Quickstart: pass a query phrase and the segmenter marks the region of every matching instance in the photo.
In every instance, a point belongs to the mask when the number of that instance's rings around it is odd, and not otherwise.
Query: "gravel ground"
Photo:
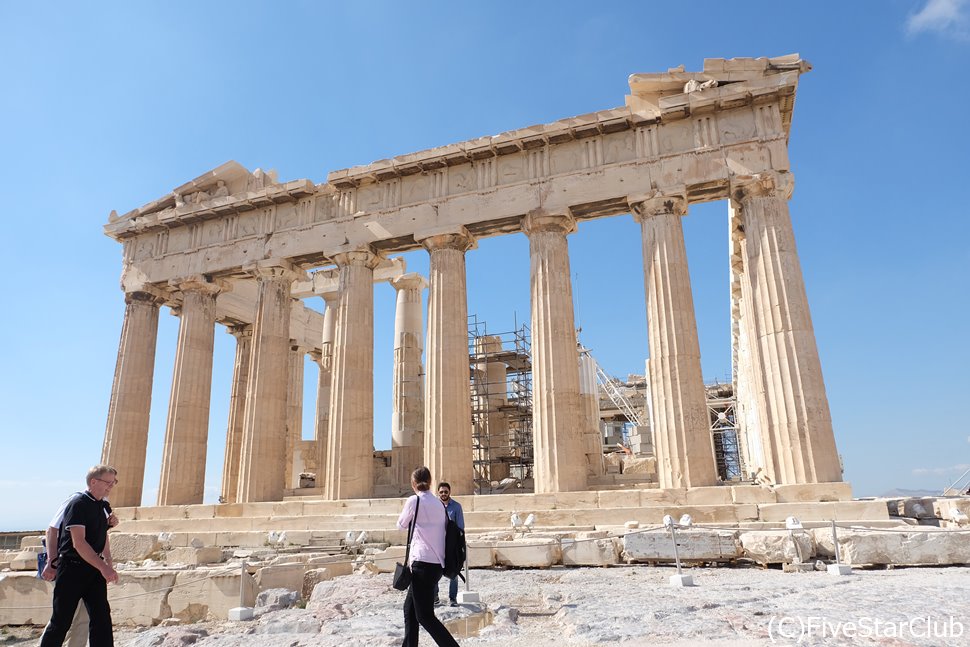
[[[849,577],[835,577],[823,572],[791,573],[753,568],[690,569],[697,586],[684,589],[667,584],[674,568],[631,567],[472,571],[472,590],[480,592],[485,607],[438,608],[439,617],[448,624],[462,645],[520,645],[534,647],[577,647],[591,645],[695,645],[700,643],[730,646],[802,644],[815,645],[970,645],[970,615],[964,598],[970,589],[970,568],[899,568],[892,570],[857,570]],[[123,647],[283,647],[398,646],[403,638],[402,593],[390,588],[390,575],[355,574],[320,584],[305,609],[288,609],[264,613],[245,623],[214,622],[144,629],[116,628],[116,644]],[[10,645],[35,644],[37,633],[21,630],[0,639]],[[431,644],[430,637],[422,632],[422,644]],[[486,616],[488,625],[475,631]]]

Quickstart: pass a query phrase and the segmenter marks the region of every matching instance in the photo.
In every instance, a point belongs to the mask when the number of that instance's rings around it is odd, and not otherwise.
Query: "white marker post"
[[[841,563],[841,556],[837,532],[836,521],[833,519],[831,523],[832,533],[833,538],[836,563],[828,565],[827,569],[828,575],[845,576],[852,574],[851,566],[847,565]]]
[[[464,563],[465,583],[465,591],[460,591],[458,594],[458,600],[459,604],[468,604],[472,603],[477,604],[481,604],[480,594],[470,590],[470,582],[467,551],[467,544],[466,546],[466,558]]]
[[[676,536],[676,524],[670,522],[669,529],[673,545],[677,574],[670,577],[669,580],[670,585],[685,587],[694,586],[692,575],[686,575],[682,573],[682,567],[680,562]]]
[[[231,621],[242,621],[251,620],[254,616],[254,609],[245,605],[246,599],[245,591],[246,581],[248,575],[246,562],[244,558],[241,565],[240,576],[239,606],[228,610],[228,619]]]

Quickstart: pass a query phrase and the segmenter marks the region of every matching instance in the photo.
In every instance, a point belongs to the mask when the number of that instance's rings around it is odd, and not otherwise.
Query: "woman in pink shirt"
[[[410,565],[412,572],[412,580],[404,603],[405,633],[403,647],[418,647],[419,624],[429,633],[437,645],[459,647],[457,643],[435,615],[433,602],[443,570],[445,554],[445,535],[447,515],[438,498],[430,491],[431,479],[430,469],[421,466],[412,473],[411,485],[416,495],[407,499],[397,523],[398,529],[407,530],[418,509],[410,550]]]

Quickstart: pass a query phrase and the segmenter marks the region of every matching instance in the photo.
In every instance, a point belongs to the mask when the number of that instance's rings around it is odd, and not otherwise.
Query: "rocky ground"
[[[576,647],[590,645],[692,645],[704,643],[726,646],[786,644],[831,645],[970,645],[970,612],[965,598],[970,588],[970,568],[900,568],[889,570],[856,570],[852,576],[838,577],[822,572],[792,573],[754,568],[690,569],[697,587],[673,588],[667,582],[674,569],[635,566],[603,568],[553,568],[545,570],[472,570],[472,590],[480,592],[485,607],[438,608],[439,617],[448,624],[462,645],[518,645],[540,647]],[[390,588],[390,575],[355,574],[319,584],[306,607],[269,611],[246,623],[215,622],[152,628],[116,628],[116,645],[127,647],[297,647],[362,646],[373,647],[399,645],[403,636],[402,593]],[[39,632],[22,629],[0,635],[5,645],[34,644]],[[429,636],[422,634],[422,644],[432,644]]]

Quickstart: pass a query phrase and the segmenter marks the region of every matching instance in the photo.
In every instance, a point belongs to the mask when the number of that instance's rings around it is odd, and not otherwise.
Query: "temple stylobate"
[[[127,301],[102,457],[125,476],[111,497],[118,507],[141,504],[159,309],[168,304],[181,321],[161,469],[159,506],[202,502],[214,327],[221,322],[237,340],[221,493],[223,502],[277,501],[308,472],[327,499],[369,498],[378,494],[380,464],[374,450],[373,389],[394,388],[391,472],[400,480],[421,461],[461,495],[475,488],[467,326],[466,259],[483,237],[522,234],[530,239],[532,444],[535,493],[587,490],[598,469],[589,447],[573,313],[569,240],[584,220],[632,214],[642,234],[651,431],[661,488],[707,486],[718,482],[701,371],[699,345],[681,221],[693,203],[726,200],[729,224],[734,372],[741,451],[748,471],[773,484],[837,482],[842,477],[809,309],[788,208],[793,183],[787,146],[799,77],[811,67],[795,54],[777,58],[704,60],[704,71],[634,74],[623,106],[332,172],[325,183],[289,181],[230,162],[123,216],[112,213],[104,231],[123,244],[122,286]],[[308,354],[320,367],[314,440],[304,442],[300,425],[302,373],[293,369]],[[390,281],[398,293],[395,331],[374,331],[374,282]],[[394,384],[373,384],[373,333],[394,335]],[[399,253],[423,249],[430,257],[429,277],[408,274]],[[310,298],[325,300],[324,315],[301,304]],[[425,288],[429,308],[420,310]]]

